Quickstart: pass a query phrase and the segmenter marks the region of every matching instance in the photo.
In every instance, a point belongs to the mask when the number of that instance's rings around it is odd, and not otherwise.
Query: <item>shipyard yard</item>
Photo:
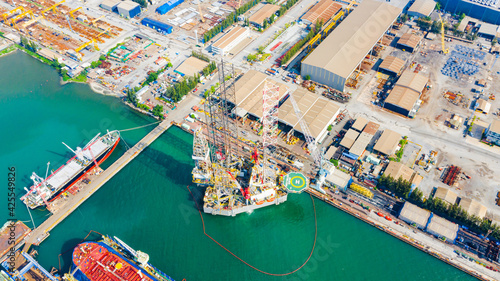
[[[74,157],[58,169],[36,163],[36,173],[21,175],[26,188],[17,196],[28,205],[28,219],[16,239],[18,275],[37,250],[41,251],[52,233],[99,190],[104,188],[145,153],[152,159],[151,148],[172,124],[192,135],[191,156],[182,173],[192,172],[177,184],[188,186],[189,212],[201,216],[204,234],[239,260],[247,259],[226,248],[206,232],[204,219],[208,214],[225,216],[219,219],[237,221],[290,206],[305,192],[481,280],[499,280],[500,261],[500,101],[496,101],[500,72],[500,47],[496,46],[497,26],[468,16],[438,11],[433,0],[383,2],[374,0],[357,2],[317,1],[158,1],[102,0],[22,1],[12,2],[0,1],[0,55],[20,50],[55,68],[63,81],[88,83],[93,90],[148,118],[149,122],[119,130],[101,119],[97,133],[149,130],[130,147],[125,139],[120,139],[121,153],[101,169],[100,164],[112,153],[93,155],[94,134],[84,133],[89,145],[74,149],[67,145]],[[145,258],[119,240],[104,238],[112,249],[126,249],[137,261]],[[41,206],[49,213],[42,223],[35,218]],[[92,272],[73,268],[72,279]],[[313,203],[313,217],[317,236],[319,216]],[[77,252],[103,247],[80,244]],[[84,167],[78,175],[68,173],[76,164]],[[34,261],[28,264],[54,280]],[[152,277],[156,269],[139,262]],[[5,244],[1,250],[6,261],[9,253]],[[105,261],[114,266],[117,261],[111,257]],[[124,268],[119,274],[125,276],[130,269]],[[114,274],[102,267],[101,274]],[[2,239],[8,240],[8,232],[2,234]]]

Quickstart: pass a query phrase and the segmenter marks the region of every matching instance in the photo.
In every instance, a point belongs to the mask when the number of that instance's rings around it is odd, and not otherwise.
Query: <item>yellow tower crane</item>
[[[57,9],[56,10],[57,6],[58,6],[65,2],[67,0],[63,0],[59,2],[42,11],[41,13],[42,15],[44,14],[50,10],[51,10],[54,12],[52,13],[56,13]]]
[[[205,20],[202,13],[200,1],[198,1],[198,7],[200,15],[200,17],[203,24],[205,21]]]
[[[69,13],[74,20],[75,18],[74,13],[82,8],[83,7],[79,7],[75,9],[70,11]]]
[[[442,52],[443,54],[447,54],[449,51],[450,50],[445,48],[445,44],[444,37],[445,39],[444,30],[444,23],[440,14],[439,15],[438,13],[441,24],[441,36]]]
[[[99,37],[104,34],[106,33],[110,33],[108,32],[112,30],[111,29],[110,27],[108,30],[103,31],[96,36],[95,35],[94,39],[97,43]]]
[[[19,7],[18,7],[3,14],[2,15],[4,22],[5,24],[7,20],[7,19],[16,12],[18,11],[22,11],[23,14],[25,11],[25,9],[21,6]]]

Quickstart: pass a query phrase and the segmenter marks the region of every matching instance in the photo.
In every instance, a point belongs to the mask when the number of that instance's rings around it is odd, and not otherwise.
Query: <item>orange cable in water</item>
[[[257,268],[253,266],[236,255],[229,250],[216,240],[206,233],[204,221],[202,213],[196,200],[189,187],[190,186],[186,186],[194,200],[199,212],[203,227],[204,234],[221,247],[233,256],[249,267],[261,273],[273,276],[286,276],[292,274],[296,272],[306,265],[312,256],[315,248],[317,237],[317,220],[314,200],[311,194],[309,194],[311,198],[314,212],[315,226],[315,234],[313,246],[309,256],[301,266],[294,270],[290,272],[286,273],[278,273],[280,274],[266,272]]]

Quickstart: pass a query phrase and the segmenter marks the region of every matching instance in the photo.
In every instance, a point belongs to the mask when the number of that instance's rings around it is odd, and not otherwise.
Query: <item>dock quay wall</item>
[[[398,233],[393,231],[386,226],[380,224],[362,216],[357,213],[352,211],[349,209],[344,207],[327,196],[309,188],[304,191],[310,194],[319,199],[359,219],[380,230],[385,232],[398,239],[426,253],[431,255],[452,266],[480,280],[485,281],[495,281],[493,277],[485,276],[475,271],[465,268],[434,251],[430,248],[423,245]]]

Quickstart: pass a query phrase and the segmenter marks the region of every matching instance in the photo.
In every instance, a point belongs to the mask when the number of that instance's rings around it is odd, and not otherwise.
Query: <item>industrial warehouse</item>
[[[328,36],[301,64],[301,76],[309,75],[313,81],[326,85],[342,92],[344,91],[347,80],[365,57],[391,26],[400,14],[402,10],[387,3],[370,0],[363,2],[334,30]]]
[[[219,54],[223,56],[227,54],[235,47],[244,39],[248,37],[250,33],[248,28],[237,26],[232,29],[211,45],[211,51],[216,54]]]
[[[428,84],[428,78],[420,74],[414,72],[410,70],[405,70],[402,74],[389,94],[385,101],[384,107],[389,110],[407,117],[413,117],[418,109],[419,103],[419,99]]]
[[[262,94],[266,81],[270,81],[279,88],[279,97],[281,106],[279,107],[278,114],[279,122],[291,127],[294,130],[303,133],[289,96],[293,95],[303,115],[302,117],[308,126],[313,137],[316,142],[321,142],[326,135],[328,126],[335,120],[340,112],[341,107],[334,102],[316,95],[304,89],[300,88],[292,92],[289,91],[289,87],[279,82],[274,82],[265,74],[254,70],[250,70],[241,77],[235,84],[235,94],[237,109],[236,113],[239,117],[244,118],[249,114],[258,119],[262,119],[263,109],[263,105]]]

